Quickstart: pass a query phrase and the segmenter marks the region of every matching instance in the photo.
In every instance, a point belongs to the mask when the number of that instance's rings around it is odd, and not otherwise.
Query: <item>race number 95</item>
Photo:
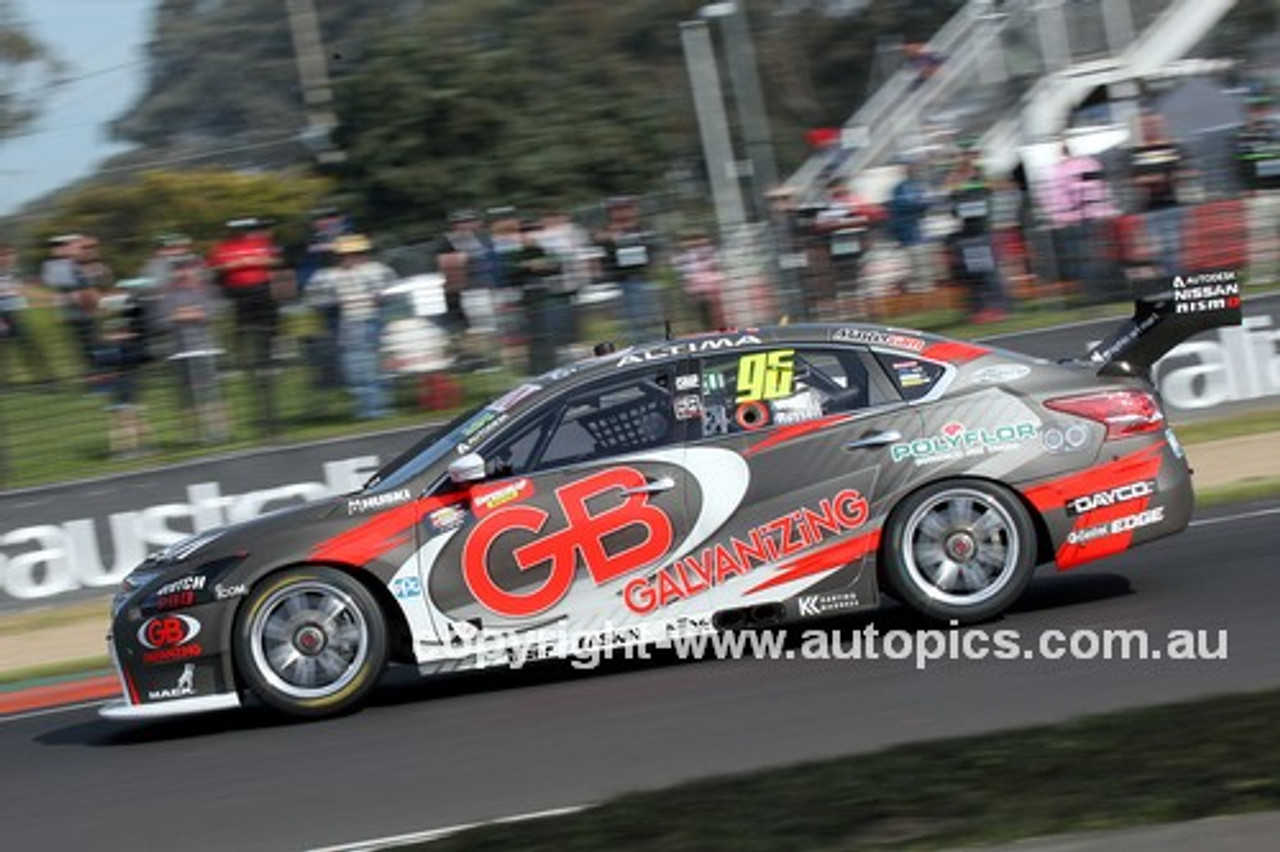
[[[736,402],[741,403],[763,400],[770,400],[790,396],[793,391],[794,377],[793,350],[788,349],[744,355],[739,361]]]

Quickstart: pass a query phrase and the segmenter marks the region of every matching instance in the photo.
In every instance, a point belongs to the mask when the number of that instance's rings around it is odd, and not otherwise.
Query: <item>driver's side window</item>
[[[631,372],[605,383],[600,383],[568,393],[544,416],[485,453],[490,475],[499,477],[517,475],[671,445],[680,441],[682,434],[673,409],[671,373],[664,367]]]

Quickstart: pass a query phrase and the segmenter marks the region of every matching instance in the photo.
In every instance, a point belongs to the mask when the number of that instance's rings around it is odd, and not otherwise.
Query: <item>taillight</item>
[[[1159,431],[1164,428],[1164,416],[1154,395],[1148,392],[1136,390],[1117,390],[1048,400],[1043,404],[1050,409],[1087,418],[1103,424],[1107,427],[1106,440],[1111,440]]]

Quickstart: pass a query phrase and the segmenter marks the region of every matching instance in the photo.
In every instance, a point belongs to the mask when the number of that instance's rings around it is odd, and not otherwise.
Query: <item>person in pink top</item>
[[[1055,234],[1062,279],[1078,284],[1089,301],[1103,301],[1112,294],[1116,277],[1112,261],[1113,225],[1118,213],[1102,164],[1093,156],[1073,154],[1068,143],[1062,144],[1062,157],[1051,171],[1044,193],[1044,207]]]

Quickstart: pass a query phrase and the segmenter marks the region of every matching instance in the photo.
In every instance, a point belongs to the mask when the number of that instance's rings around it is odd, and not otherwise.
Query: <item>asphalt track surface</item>
[[[1280,685],[1280,634],[1276,614],[1280,504],[1273,501],[1202,512],[1191,531],[1068,575],[1041,574],[1017,609],[993,627],[1018,629],[1027,637],[1049,628],[1143,628],[1162,638],[1171,629],[1229,630],[1228,660],[1203,662],[945,661],[918,672],[910,662],[711,661],[615,663],[603,672],[579,673],[559,663],[520,672],[487,672],[431,681],[391,678],[374,696],[373,706],[347,718],[303,724],[280,720],[259,709],[147,723],[110,723],[88,707],[0,721],[0,836],[6,849],[110,850],[162,845],[191,850],[292,850],[331,845],[603,800],[617,794],[692,779],[869,750],[906,742],[1061,720],[1081,714]],[[823,622],[823,626],[857,631],[873,620],[880,630],[911,627],[901,610],[889,608],[874,616]]]

